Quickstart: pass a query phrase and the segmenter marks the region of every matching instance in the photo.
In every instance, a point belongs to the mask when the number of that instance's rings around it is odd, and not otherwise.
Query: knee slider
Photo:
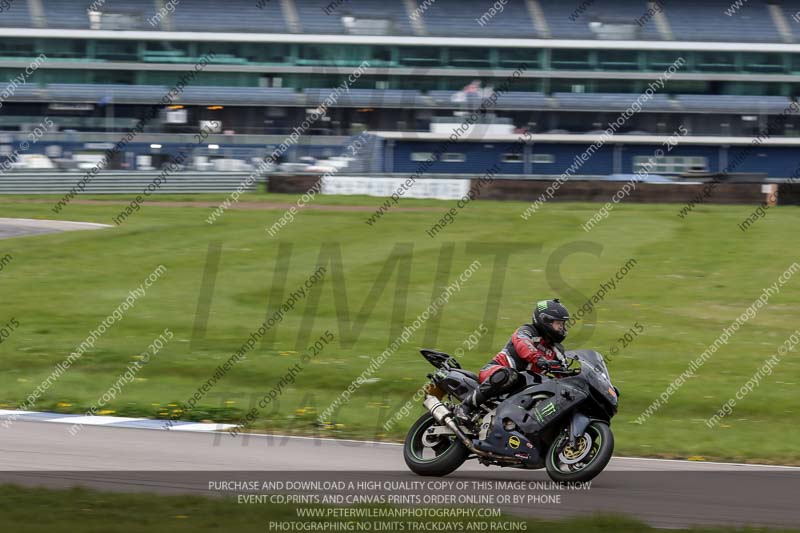
[[[504,390],[513,386],[516,381],[517,374],[510,369],[506,368],[502,368],[491,375],[489,379],[493,386]]]

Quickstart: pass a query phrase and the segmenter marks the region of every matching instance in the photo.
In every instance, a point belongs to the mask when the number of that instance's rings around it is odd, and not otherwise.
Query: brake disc
[[[566,446],[559,455],[559,459],[562,463],[570,465],[575,464],[586,458],[592,449],[593,441],[591,437],[588,433],[585,433],[576,440],[575,446]]]

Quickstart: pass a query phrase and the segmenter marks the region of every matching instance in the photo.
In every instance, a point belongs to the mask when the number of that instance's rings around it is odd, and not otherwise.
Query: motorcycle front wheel
[[[421,476],[444,476],[454,471],[462,465],[469,455],[469,451],[458,438],[453,435],[431,435],[429,431],[438,425],[431,414],[427,413],[421,416],[410,429],[407,434],[403,448],[405,461],[410,470]]]
[[[612,456],[614,447],[614,439],[610,427],[605,422],[593,421],[587,427],[583,435],[577,439],[574,446],[569,446],[568,437],[563,434],[553,442],[547,455],[546,462],[546,469],[549,476],[555,482],[585,482],[594,478],[605,468]]]

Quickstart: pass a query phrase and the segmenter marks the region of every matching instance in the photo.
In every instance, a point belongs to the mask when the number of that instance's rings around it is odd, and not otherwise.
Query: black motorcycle
[[[612,385],[602,355],[596,351],[580,350],[565,353],[568,363],[564,368],[539,375],[521,372],[526,382],[522,388],[488,402],[467,423],[453,416],[455,401],[462,401],[479,385],[477,374],[461,369],[457,360],[446,353],[424,349],[420,352],[438,371],[428,375],[431,381],[426,387],[426,398],[422,404],[429,410],[410,429],[405,439],[404,456],[407,466],[417,474],[427,476],[444,476],[456,470],[468,459],[477,458],[481,464],[530,469],[546,468],[550,479],[559,482],[584,482],[596,477],[605,467],[613,454],[614,440],[609,421],[617,412],[619,390]]]

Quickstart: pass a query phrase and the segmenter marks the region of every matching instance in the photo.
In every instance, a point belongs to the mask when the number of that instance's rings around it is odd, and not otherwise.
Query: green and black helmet
[[[533,315],[533,324],[542,335],[554,343],[560,343],[567,337],[567,322],[570,317],[567,308],[556,298],[551,300],[544,300],[537,302]],[[553,327],[553,321],[564,321],[563,329],[557,329]]]

